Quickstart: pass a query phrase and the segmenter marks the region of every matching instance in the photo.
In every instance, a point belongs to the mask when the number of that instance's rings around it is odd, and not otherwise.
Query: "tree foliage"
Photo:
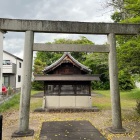
[[[108,59],[107,54],[99,53],[95,53],[77,52],[72,52],[71,55],[80,62],[88,67],[92,70],[92,74],[102,74],[101,78],[101,82],[93,82],[92,87],[94,87],[94,89],[104,89],[109,89],[109,85],[108,70]],[[62,56],[62,53],[58,52],[59,53],[51,52],[37,52],[36,57],[34,63],[34,73],[37,74],[42,74],[42,70],[43,70],[45,66],[52,64],[54,62]],[[86,38],[87,37],[81,36],[80,38],[76,40],[68,39],[60,38],[62,39],[56,39],[50,44],[91,44],[89,45],[94,44],[94,43]],[[41,87],[38,82],[34,82],[33,85],[34,89],[35,88],[43,87],[43,84]],[[104,85],[107,85],[106,88],[105,87]],[[67,48],[67,45],[66,46]]]
[[[130,22],[131,24],[133,20],[133,23],[139,23],[140,15],[139,17],[140,13],[140,0],[109,0],[108,5],[108,6],[112,6],[115,10],[115,11],[112,16],[111,16],[114,21],[117,22],[123,22],[128,23]]]
[[[92,74],[100,74],[100,80],[102,81],[93,81],[92,84],[92,89],[108,89],[110,88],[109,83],[109,78],[108,63],[108,54],[104,53],[91,53],[85,56],[86,60],[84,62],[85,65],[89,67],[92,71]]]
[[[40,59],[36,59],[34,60],[33,73],[34,75],[39,74],[43,74],[42,70],[43,70],[46,65],[46,63],[41,61]],[[37,90],[43,90],[44,86],[43,82],[38,81],[34,81],[33,83],[32,81],[32,87]]]
[[[46,63],[46,65],[50,65],[51,64],[61,57],[63,53],[57,52],[37,52],[35,60],[37,59],[41,60],[41,61]],[[94,43],[86,38],[87,37],[81,36],[79,39],[75,40],[62,38],[58,39],[55,39],[54,42],[51,43],[51,42],[48,43],[55,44],[94,44]],[[84,52],[73,52],[71,53],[74,58],[81,62],[85,60],[84,55],[85,54],[87,53]],[[66,46],[67,48],[67,45]]]
[[[133,86],[134,80],[133,81],[132,77],[135,77],[135,82],[136,81],[139,79],[138,76],[140,74],[140,37],[139,35],[120,35],[122,36],[117,36],[117,46],[118,60],[119,72],[120,78],[123,77],[128,76],[120,81],[121,84],[125,82],[126,83],[128,83],[128,88],[129,87],[129,83],[130,82]],[[110,0],[109,5],[113,6],[115,11],[111,17],[114,21],[114,22],[123,23],[140,23],[140,0]],[[121,86],[125,89],[127,89],[127,86]],[[128,79],[130,81],[128,82]],[[136,74],[137,76],[135,76]],[[136,78],[137,77],[137,80]]]
[[[140,35],[122,35],[116,37],[117,41],[118,67],[119,65],[119,85],[122,90],[130,89],[134,88],[134,78],[136,82],[138,78],[139,80],[140,70],[140,58],[139,60],[140,54]],[[84,64],[89,67],[92,71],[93,74],[102,74],[101,79],[103,80],[100,82],[95,82],[93,83],[93,87],[95,87],[99,89],[105,88],[103,89],[109,88],[108,67],[108,59],[107,54],[93,53],[79,52],[81,53],[71,52],[72,56],[80,62]],[[113,6],[115,10],[113,15],[110,17],[115,21],[113,22],[122,23],[140,23],[140,0],[109,0],[108,4],[109,6]],[[51,64],[56,61],[56,60],[62,56],[62,53],[58,52],[57,53],[53,52],[37,52],[37,57],[35,58],[35,62],[37,58],[39,60],[43,63],[45,63],[46,66]],[[60,38],[62,39],[55,39],[53,43],[52,41],[51,44],[94,44],[94,43],[83,36],[76,40],[75,40]],[[39,70],[43,65],[39,66],[41,67],[35,66],[34,68]]]
[[[127,72],[129,71],[120,70],[119,73],[119,78],[118,76],[119,80],[119,86],[120,90],[130,90],[134,88],[135,88],[135,87],[132,77],[130,73]]]
[[[46,63],[41,61],[40,59],[35,59],[34,64],[34,71],[33,69],[34,74],[42,74],[42,71],[46,65]]]
[[[132,37],[132,38],[127,40],[125,43],[120,44],[120,47],[119,45],[117,49],[118,55],[118,62],[119,68],[120,70],[124,69],[126,72],[126,70],[131,74],[140,74],[140,36],[138,37]]]

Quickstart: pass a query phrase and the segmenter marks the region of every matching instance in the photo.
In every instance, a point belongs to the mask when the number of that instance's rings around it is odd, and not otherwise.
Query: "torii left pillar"
[[[33,47],[34,37],[34,33],[31,31],[26,31],[25,34],[25,40],[24,49],[23,66],[22,82],[21,93],[20,102],[20,106],[19,123],[19,130],[12,134],[12,137],[30,136],[32,136],[34,134],[34,130],[30,129],[29,128],[29,121],[30,105],[30,101],[31,85],[32,68],[33,52]]]
[[[0,54],[0,94],[2,94],[2,73],[3,67],[2,69],[3,65],[2,63],[3,61],[3,33],[4,32],[0,31],[0,51],[1,49]]]

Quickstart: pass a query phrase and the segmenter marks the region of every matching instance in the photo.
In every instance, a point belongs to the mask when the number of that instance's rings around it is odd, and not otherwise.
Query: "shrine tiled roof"
[[[60,59],[59,59],[53,63],[49,66],[45,67],[46,68],[42,71],[45,73],[47,73],[54,69],[63,63],[66,58],[68,57],[73,64],[78,67],[82,70],[89,73],[89,72],[93,71],[87,67],[79,62],[73,57],[71,56],[70,52],[65,52]]]

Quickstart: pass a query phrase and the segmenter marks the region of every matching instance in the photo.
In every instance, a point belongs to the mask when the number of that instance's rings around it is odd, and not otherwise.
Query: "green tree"
[[[38,52],[37,51],[35,60],[38,59],[41,61],[46,63],[46,65],[49,65],[56,61],[57,59],[61,57],[63,53],[59,52]],[[51,43],[50,41],[49,44],[94,44],[94,43],[86,38],[87,37],[81,36],[80,38],[76,40],[68,39],[61,38],[59,39],[55,39],[54,42]],[[83,62],[85,60],[84,55],[85,54],[87,53],[81,52],[73,52],[71,53],[74,58],[81,62]],[[67,45],[66,46],[67,48]]]
[[[41,61],[42,60],[36,59],[35,59],[33,68],[34,67],[33,71],[34,73],[35,74],[42,74],[42,71],[46,65],[46,63]]]
[[[129,71],[121,70],[119,72],[119,86],[120,90],[130,90],[134,88],[135,88],[134,82],[130,73],[127,72]]]
[[[88,66],[91,70],[92,68],[92,74],[99,74],[104,73],[108,71],[108,54],[104,53],[90,53],[87,55],[85,55],[85,58],[84,65]]]
[[[51,64],[61,57],[63,53],[59,52],[37,52],[36,55],[36,57],[34,61],[34,74],[42,74],[42,71],[45,67],[46,66]],[[53,43],[49,42],[49,44],[94,44],[94,43],[86,38],[87,37],[81,36],[80,38],[76,40],[68,39],[60,38],[62,39],[55,39]],[[84,60],[85,62],[85,55],[88,53],[82,52],[71,52],[72,56],[80,62],[83,63]],[[43,85],[43,83],[42,83],[39,85],[40,82],[33,82],[32,87],[38,89],[42,89]],[[67,48],[67,45],[66,46]]]
[[[36,59],[35,58],[33,69],[33,74],[35,75],[39,74],[43,74],[42,70],[43,70],[46,65],[46,63],[41,61],[42,60]],[[32,82],[32,88],[39,90],[43,90],[44,86],[43,82],[38,81],[40,82],[36,81],[33,81],[35,82]]]
[[[111,16],[114,21],[117,22],[133,23],[139,23],[140,19],[140,0],[112,0],[108,2],[108,6],[112,6],[113,7],[115,11],[112,16]]]
[[[122,36],[117,36],[117,49],[118,57],[119,75],[119,79],[121,79],[121,77],[127,76],[127,79],[125,78],[123,79],[122,77],[123,82],[119,81],[122,85],[121,87],[129,87],[125,85],[123,85],[126,82],[126,83],[130,83],[127,80],[128,80],[132,82],[134,82],[132,78],[133,77],[135,77],[135,81],[136,81],[136,77],[140,74],[140,58],[139,60],[140,54],[140,36],[138,35],[120,35]],[[114,7],[115,11],[113,15],[111,16],[114,21],[114,22],[125,23],[140,23],[140,0],[111,0],[111,1],[110,5]],[[123,73],[122,75],[122,71],[124,71]],[[124,80],[126,80],[126,81],[124,82]],[[135,86],[130,86],[133,87]],[[137,76],[135,76],[136,74]]]
[[[109,78],[108,63],[108,54],[106,53],[91,53],[85,56],[86,60],[84,62],[85,65],[89,67],[92,71],[92,74],[100,74],[100,80],[102,81],[93,81],[92,84],[92,89],[108,89],[110,88],[109,83]]]
[[[52,41],[52,44],[84,44],[82,45],[87,44],[91,45],[92,44],[93,46],[94,43],[86,38],[87,37],[81,36],[80,37],[80,38],[76,40],[68,39],[63,39],[65,38],[59,39],[55,39],[53,43]],[[71,52],[72,56],[80,62],[83,62],[85,59],[85,54],[88,54],[85,52],[72,52],[72,54]]]
[[[118,62],[119,68],[120,70],[124,69],[126,72],[126,70],[131,74],[140,74],[140,36],[138,37],[133,37],[125,42],[126,43],[119,44],[121,45],[117,47],[118,57]]]

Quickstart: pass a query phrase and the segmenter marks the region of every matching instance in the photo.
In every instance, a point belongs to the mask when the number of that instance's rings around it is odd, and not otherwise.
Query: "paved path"
[[[88,121],[54,121],[52,122],[44,122],[42,125],[42,127],[40,135],[40,140],[106,140],[100,132]]]

